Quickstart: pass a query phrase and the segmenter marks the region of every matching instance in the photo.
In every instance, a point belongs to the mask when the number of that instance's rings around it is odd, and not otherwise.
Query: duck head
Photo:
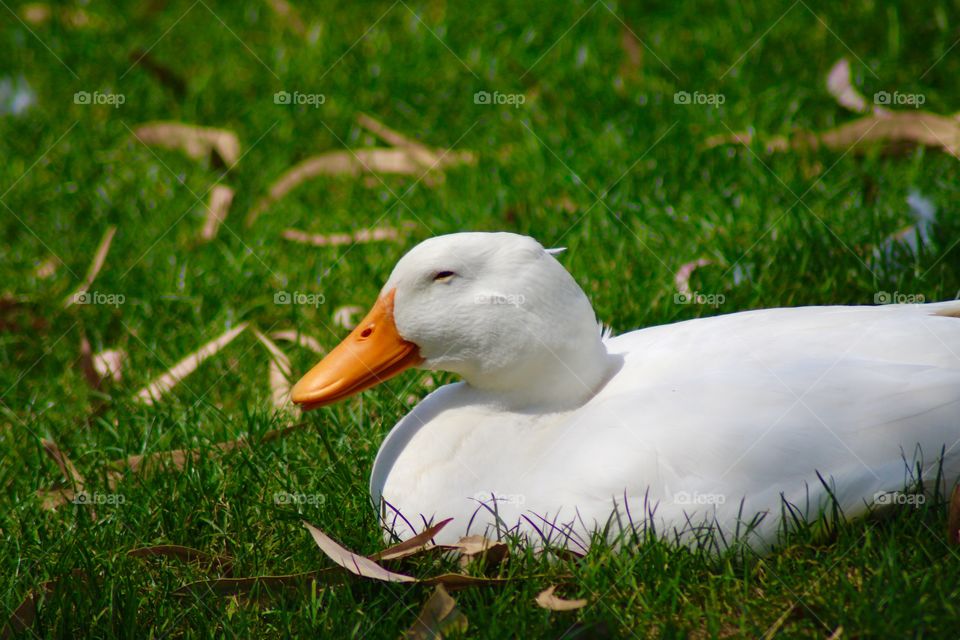
[[[612,372],[614,358],[608,356],[592,306],[580,287],[551,253],[530,237],[507,233],[460,233],[432,238],[416,246],[398,262],[369,313],[344,340],[294,386],[291,399],[306,410],[327,405],[367,389],[411,367],[448,371],[461,375],[467,384],[506,406],[545,406],[559,410],[582,403],[594,394]]]

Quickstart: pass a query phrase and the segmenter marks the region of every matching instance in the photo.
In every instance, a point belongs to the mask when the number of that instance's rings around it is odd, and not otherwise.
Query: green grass
[[[200,446],[285,425],[270,409],[266,352],[246,333],[153,408],[132,401],[133,392],[202,343],[244,320],[266,329],[297,328],[332,346],[346,332],[331,323],[335,307],[370,304],[396,259],[423,237],[464,230],[510,230],[570,249],[561,259],[592,298],[599,317],[620,331],[693,317],[753,308],[821,303],[870,304],[881,290],[952,300],[960,290],[957,160],[930,148],[899,156],[842,154],[824,150],[768,156],[761,147],[703,149],[706,136],[750,128],[770,135],[825,128],[853,119],[824,92],[824,75],[840,56],[849,56],[861,92],[920,92],[930,111],[947,114],[960,109],[960,6],[956,1],[897,7],[883,3],[649,2],[639,6],[601,3],[326,3],[301,9],[307,36],[294,34],[264,3],[175,0],[118,10],[90,3],[91,26],[76,29],[57,19],[26,29],[15,3],[0,9],[0,76],[24,77],[38,96],[22,116],[0,115],[0,283],[19,305],[3,312],[0,336],[0,614],[43,582],[80,568],[88,575],[44,602],[34,631],[42,637],[348,637],[398,637],[427,597],[428,588],[362,582],[270,599],[259,606],[208,595],[177,599],[172,591],[212,572],[175,562],[128,559],[129,548],[172,542],[235,557],[234,575],[289,574],[328,566],[299,521],[306,518],[352,549],[371,553],[382,545],[366,482],[380,439],[426,389],[419,374],[405,375],[360,397],[305,416],[309,427],[285,439],[146,478],[126,475],[115,490],[125,503],[99,507],[96,522],[82,506],[43,512],[35,493],[60,479],[39,441],[54,438],[98,492],[106,492],[105,464],[126,455]],[[957,633],[960,555],[945,544],[945,506],[932,502],[882,519],[847,523],[825,538],[798,531],[767,557],[711,557],[649,540],[626,552],[597,547],[584,561],[549,563],[518,550],[495,575],[540,577],[456,594],[472,637],[712,637],[761,635],[785,614],[780,634],[825,637],[842,625],[846,636],[935,637]],[[241,220],[284,169],[312,154],[373,143],[354,118],[362,111],[431,145],[477,151],[477,166],[449,169],[445,182],[432,186],[403,177],[317,179],[297,189],[245,229]],[[177,153],[133,144],[130,128],[157,118],[228,128],[239,134],[246,155],[229,173]],[[937,206],[939,224],[928,247],[907,262],[875,261],[869,248],[912,221],[906,197],[916,191]],[[279,238],[283,228],[339,232],[409,222],[417,226],[403,242],[311,249]],[[98,394],[88,389],[77,362],[83,334],[95,349],[124,348],[131,357],[123,381]],[[119,229],[93,291],[125,295],[125,304],[60,306],[85,271],[107,226]],[[219,181],[238,191],[226,227],[212,244],[198,243],[206,191]],[[693,275],[693,288],[726,296],[720,308],[674,304],[674,271],[702,256],[715,262]],[[532,604],[538,591],[557,581],[592,604],[574,613],[549,613]],[[130,60],[131,52],[144,49],[186,81],[182,98]],[[277,290],[323,292],[326,302],[318,308],[274,305]],[[319,109],[273,104],[276,90],[325,94]],[[478,90],[525,94],[520,108],[473,104]],[[679,90],[724,94],[722,108],[674,104]],[[75,91],[123,93],[120,108],[74,104]],[[621,44],[622,20],[641,38],[639,67],[630,67]],[[276,505],[277,491],[324,496],[307,505]],[[38,279],[35,267],[53,255],[65,261],[52,278]],[[417,560],[403,568],[417,576],[439,572],[434,560]],[[290,348],[296,372],[311,366],[313,355]]]

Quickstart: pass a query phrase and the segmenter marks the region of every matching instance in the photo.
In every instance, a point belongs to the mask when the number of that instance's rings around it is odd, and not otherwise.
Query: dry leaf
[[[208,202],[205,222],[201,234],[202,239],[208,241],[216,237],[218,231],[221,224],[226,218],[235,194],[233,189],[225,185],[217,185],[211,190]]]
[[[114,236],[118,227],[110,225],[106,230],[94,255],[94,258],[80,287],[67,297],[64,302],[64,308],[67,308],[76,303],[85,303],[87,293],[94,280],[100,271],[104,263]]]
[[[857,113],[865,113],[869,111],[867,100],[853,85],[850,64],[846,58],[841,58],[828,73],[826,81],[827,90],[841,106]]]
[[[224,129],[203,127],[176,122],[153,122],[138,126],[133,135],[143,144],[178,150],[182,151],[192,159],[201,160],[210,157],[217,159],[227,168],[233,167],[240,158],[240,140],[234,132]]]
[[[183,596],[195,594],[201,594],[206,595],[212,593],[221,597],[232,596],[245,596],[259,588],[268,591],[278,591],[289,590],[308,591],[311,583],[315,581],[321,584],[341,584],[346,576],[339,568],[330,568],[322,570],[297,574],[274,576],[260,576],[236,578],[219,578],[211,580],[203,580],[187,584],[172,593],[176,596]]]
[[[278,410],[291,411],[295,409],[290,399],[292,371],[290,360],[274,343],[257,329],[252,329],[255,335],[271,354],[269,365],[269,381],[273,406]]]
[[[46,260],[36,267],[35,274],[39,279],[47,279],[55,275],[57,269],[60,264],[59,258],[51,257]]]
[[[85,484],[85,480],[67,456],[62,452],[54,441],[43,439],[42,444],[45,451],[58,466],[62,474],[71,485],[78,493],[84,491]]]
[[[187,376],[197,369],[205,360],[218,352],[246,329],[246,323],[242,323],[236,327],[226,332],[203,346],[180,361],[165,373],[152,381],[149,385],[137,392],[136,397],[147,405],[152,405]]]
[[[77,496],[77,492],[72,489],[64,488],[52,488],[50,489],[38,489],[36,493],[41,502],[41,509],[49,511],[53,511],[65,504],[74,502]]]
[[[401,233],[394,228],[386,227],[376,227],[371,229],[360,230],[351,234],[347,233],[333,234],[310,234],[294,229],[287,229],[282,232],[282,237],[287,240],[317,246],[336,246],[399,239]]]
[[[457,543],[451,546],[461,553],[460,563],[463,568],[474,558],[478,557],[483,559],[486,566],[493,566],[503,561],[509,553],[509,547],[503,542],[490,540],[480,535],[472,535],[461,538]]]
[[[114,461],[110,463],[111,468],[116,471],[129,470],[134,473],[147,474],[171,467],[181,471],[185,466],[188,459],[195,463],[201,459],[203,451],[200,447],[191,449],[178,449],[148,454],[140,454]],[[207,453],[213,456],[249,445],[242,437],[238,439],[217,443],[210,446]]]
[[[337,564],[355,575],[388,582],[417,582],[417,578],[389,571],[368,558],[354,553],[346,549],[330,538],[320,530],[304,520],[303,524],[308,530],[321,551]]]
[[[126,362],[127,356],[125,350],[114,349],[110,349],[102,352],[98,353],[93,356],[93,366],[96,373],[101,379],[110,378],[117,383],[122,380],[122,370]]]
[[[245,437],[235,439],[216,443],[205,450],[200,448],[186,449],[179,449],[148,454],[140,454],[113,461],[109,464],[108,480],[112,488],[119,480],[119,472],[126,470],[136,473],[148,473],[172,467],[178,470],[182,470],[188,460],[198,461],[204,453],[209,456],[217,456],[227,452],[247,447],[251,444]],[[300,423],[290,426],[269,431],[260,438],[258,443],[263,444],[278,439],[302,428],[308,423]]]
[[[133,66],[139,66],[145,69],[163,85],[169,88],[177,98],[181,99],[186,95],[187,89],[187,83],[180,75],[168,66],[157,60],[149,51],[140,49],[131,52],[128,57],[129,60]]]
[[[355,317],[363,312],[363,307],[352,305],[338,307],[333,314],[333,323],[337,326],[350,330],[355,329],[357,321]]]
[[[58,9],[58,18],[63,25],[72,28],[81,28],[91,26],[99,26],[99,20],[94,21],[84,9],[67,7]],[[20,15],[24,22],[34,26],[44,26],[52,16],[51,8],[48,4],[36,2],[23,5],[20,11]]]
[[[92,352],[92,348],[86,336],[82,336],[80,348],[80,367],[85,379],[90,387],[95,390],[99,390],[102,382],[102,377],[97,372],[94,365],[94,358]]]
[[[390,128],[367,114],[360,113],[357,117],[358,124],[394,147],[409,150],[411,158],[419,165],[424,168],[430,168],[443,162],[436,151]]]
[[[367,115],[362,114],[357,117],[360,124],[395,147],[393,148],[364,148],[342,151],[333,151],[308,158],[286,171],[269,189],[267,195],[255,204],[248,214],[245,224],[250,227],[262,212],[306,180],[323,175],[341,175],[356,176],[362,173],[386,173],[404,175],[420,175],[437,171],[441,172],[444,167],[459,164],[475,164],[476,158],[472,152],[434,149],[406,137]],[[424,176],[425,181],[429,183],[429,176]]]
[[[952,545],[960,545],[960,484],[953,490],[948,507],[948,542]]]
[[[38,588],[30,591],[12,613],[8,621],[0,631],[0,640],[6,640],[14,635],[20,634],[31,627],[35,621],[39,602],[54,593],[64,578],[58,578],[43,582]],[[68,577],[75,579],[81,578],[86,579],[87,575],[83,570],[73,569]]]
[[[561,598],[555,595],[556,586],[550,586],[536,597],[535,601],[541,607],[553,611],[569,611],[579,609],[587,605],[588,601],[585,599],[574,599],[570,600]]]
[[[299,36],[303,37],[306,33],[306,28],[297,10],[286,0],[267,0],[267,3],[274,12],[283,22],[292,31]]]
[[[677,271],[675,275],[675,282],[676,292],[683,295],[688,295],[692,294],[689,281],[694,271],[698,268],[712,264],[713,261],[703,258],[683,264]]]
[[[468,626],[467,618],[458,609],[455,602],[442,584],[437,586],[418,615],[417,619],[410,629],[406,631],[403,637],[412,640],[432,640],[442,638],[449,632],[454,631],[464,633]]]
[[[300,333],[294,330],[272,332],[269,336],[275,340],[279,340],[293,342],[318,354],[325,354],[326,351],[314,337]]]
[[[784,136],[774,136],[766,141],[767,152],[784,151],[791,149],[815,149],[821,146],[837,151],[845,152],[852,151],[856,153],[878,146],[885,151],[900,152],[919,145],[942,149],[955,157],[960,158],[960,119],[917,110],[888,112],[883,115],[870,115],[821,133],[800,133],[788,141]],[[705,142],[705,148],[711,148],[724,144],[737,143],[749,146],[755,137],[747,131],[728,135],[717,135],[709,137]]]
[[[436,547],[431,541],[453,518],[447,518],[427,528],[419,534],[370,556],[369,559],[376,561],[394,560],[409,557],[420,553],[426,549]]]
[[[180,545],[164,544],[133,549],[127,552],[127,556],[140,558],[157,557],[172,557],[188,563],[195,563],[215,566],[228,573],[231,569],[233,560],[229,557],[224,557],[212,555],[193,548]]]

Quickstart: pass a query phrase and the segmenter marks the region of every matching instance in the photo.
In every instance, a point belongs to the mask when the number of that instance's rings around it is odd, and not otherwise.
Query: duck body
[[[715,523],[726,533],[744,532],[755,515],[763,516],[752,534],[765,541],[775,534],[785,499],[804,517],[812,518],[828,506],[832,492],[846,516],[861,514],[870,504],[889,502],[923,470],[928,481],[936,479],[940,453],[946,448],[942,477],[955,479],[960,472],[960,389],[960,341],[960,320],[936,314],[960,312],[960,302],[935,305],[864,307],[815,307],[750,311],[639,330],[605,341],[610,355],[621,363],[615,374],[582,407],[550,413],[503,410],[495,400],[461,382],[433,392],[393,428],[381,448],[373,468],[370,491],[375,502],[385,499],[387,524],[405,538],[427,521],[454,516],[454,522],[439,535],[451,542],[468,533],[514,530],[533,538],[545,537],[578,546],[588,543],[591,531],[605,528],[613,514],[617,524],[649,518],[662,530],[682,532],[692,524]]]
[[[390,431],[379,451],[371,475],[370,494],[380,508],[387,537],[410,538],[428,522],[453,517],[436,540],[451,543],[464,535],[516,533],[537,545],[545,541],[583,549],[596,531],[614,539],[627,528],[647,528],[683,540],[696,538],[704,525],[762,548],[774,542],[785,517],[814,519],[836,504],[846,517],[860,515],[872,505],[899,502],[907,496],[900,493],[922,477],[928,489],[938,479],[946,490],[960,477],[960,302],[869,307],[808,307],[749,311],[643,329],[612,338],[601,334],[588,299],[561,265],[534,240],[511,234],[458,234],[426,240],[398,263],[371,315],[381,319],[365,322],[297,385],[293,399],[309,406],[396,374],[398,363],[459,373],[465,381],[444,386],[426,397]],[[370,339],[386,345],[383,355],[368,356]],[[359,372],[343,377],[344,363],[360,360]]]

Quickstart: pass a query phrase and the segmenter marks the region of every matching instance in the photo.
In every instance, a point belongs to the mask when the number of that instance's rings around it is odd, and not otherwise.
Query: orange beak
[[[351,333],[324,358],[296,383],[291,392],[292,401],[307,410],[327,405],[351,396],[382,382],[423,361],[416,345],[403,339],[399,334],[394,321],[393,308],[395,290],[391,290],[378,299],[370,311]]]

